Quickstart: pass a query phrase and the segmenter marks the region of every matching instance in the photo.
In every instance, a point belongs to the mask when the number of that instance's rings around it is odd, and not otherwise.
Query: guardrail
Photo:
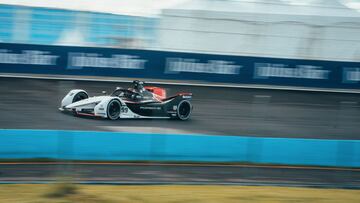
[[[10,73],[50,74],[73,75],[100,76],[163,79],[172,80],[201,81],[221,83],[262,85],[308,87],[315,88],[360,89],[360,62],[348,62],[290,59],[236,56],[189,53],[142,50],[83,47],[35,45],[0,43],[0,72]]]
[[[43,158],[73,160],[116,161],[180,161],[203,162],[247,162],[263,164],[308,165],[346,167],[360,167],[360,140],[332,140],[310,139],[275,138],[232,136],[184,135],[166,134],[125,133],[113,132],[46,130],[0,130],[0,159],[12,159]]]

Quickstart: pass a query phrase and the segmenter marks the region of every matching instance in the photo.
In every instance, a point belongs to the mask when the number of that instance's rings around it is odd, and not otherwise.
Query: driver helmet
[[[143,86],[144,82],[143,81],[135,80],[133,81],[134,89],[134,90],[140,92],[144,91],[144,87]]]

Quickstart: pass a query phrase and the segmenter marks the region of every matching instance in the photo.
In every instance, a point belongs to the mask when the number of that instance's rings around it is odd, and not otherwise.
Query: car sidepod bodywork
[[[64,112],[69,112],[79,116],[91,116],[103,118],[107,118],[113,120],[124,118],[167,118],[183,120],[187,120],[190,118],[193,108],[191,103],[192,93],[179,93],[171,97],[166,97],[166,92],[164,89],[156,87],[144,87],[146,88],[148,96],[141,99],[137,99],[132,94],[134,93],[126,89],[116,89],[113,94],[99,96],[89,97],[87,92],[85,90],[77,89],[72,90],[65,96],[61,102],[61,107],[58,109]]]

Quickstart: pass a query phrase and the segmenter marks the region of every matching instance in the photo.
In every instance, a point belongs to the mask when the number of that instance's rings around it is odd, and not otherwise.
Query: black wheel
[[[183,120],[188,120],[190,117],[192,111],[192,107],[191,103],[187,100],[185,100],[181,101],[178,105],[177,110],[177,115],[178,119]]]
[[[121,103],[116,99],[114,99],[110,101],[107,107],[107,115],[109,119],[114,120],[118,119],[120,116]]]
[[[88,97],[87,93],[85,92],[78,92],[73,98],[72,103],[85,99],[89,98]]]

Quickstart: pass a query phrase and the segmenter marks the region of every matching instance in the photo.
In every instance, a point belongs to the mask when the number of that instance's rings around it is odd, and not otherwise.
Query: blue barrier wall
[[[250,84],[273,85],[352,89],[360,89],[360,62],[344,62],[311,60],[289,59],[257,57],[234,56],[188,53],[141,50],[59,46],[32,45],[0,43],[0,72],[19,73],[78,75],[147,78],[177,80],[194,80],[212,82],[243,84]]]
[[[360,167],[360,140],[331,140],[309,139],[267,138],[234,136],[181,135],[143,134],[83,131],[32,130],[0,130],[0,159],[35,158],[45,158],[79,160],[125,161],[185,161],[220,162],[248,162],[266,164],[307,165],[327,166],[350,167]]]

